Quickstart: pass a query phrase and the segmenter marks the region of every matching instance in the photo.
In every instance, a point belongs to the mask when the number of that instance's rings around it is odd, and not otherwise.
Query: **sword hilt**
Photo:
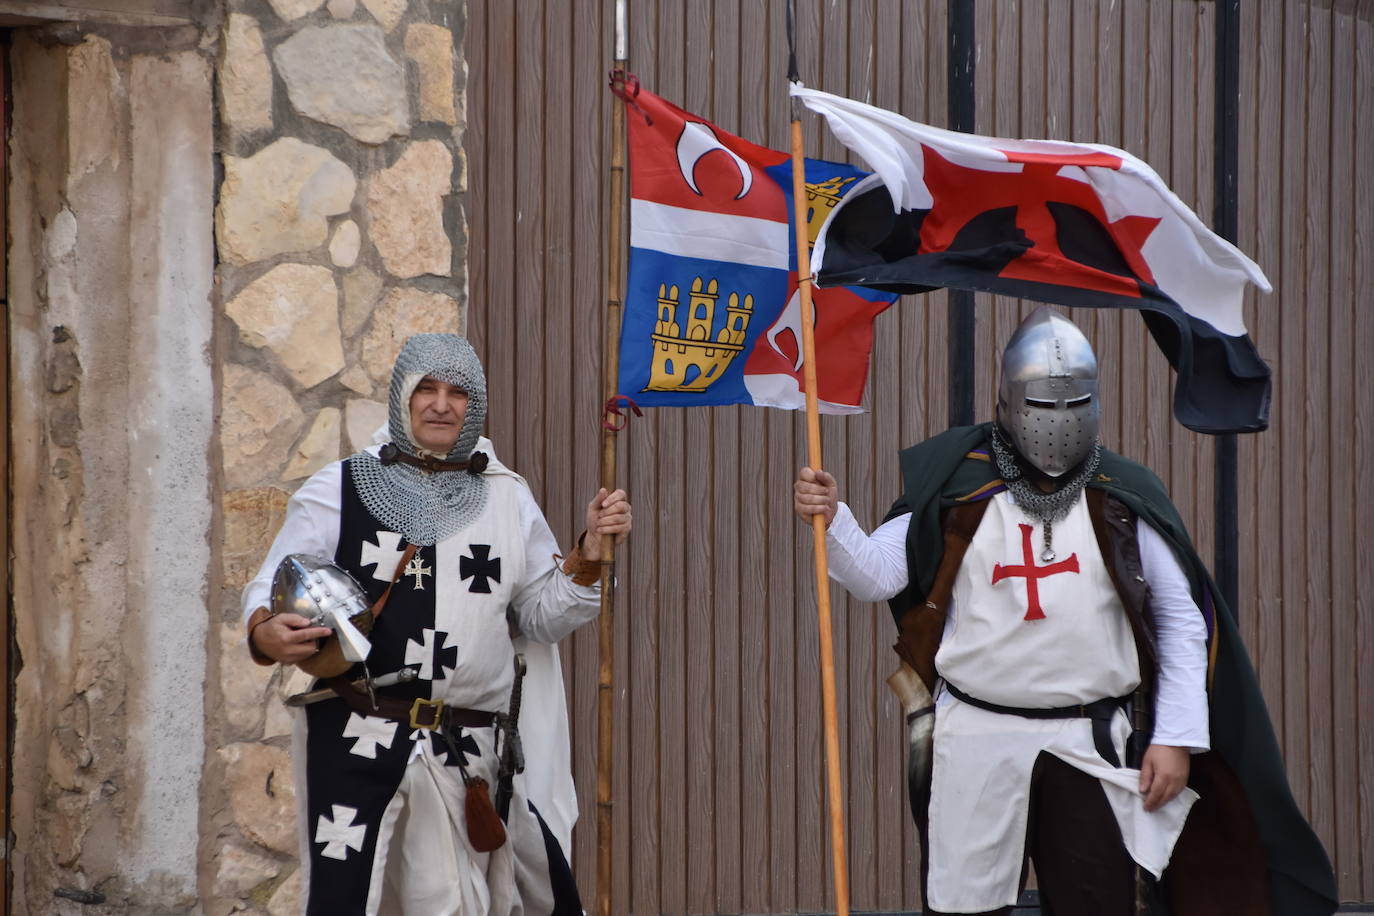
[[[497,752],[499,763],[495,802],[496,811],[503,821],[507,820],[513,791],[513,777],[524,770],[523,752],[518,731],[518,721],[522,697],[523,679],[527,669],[523,655],[518,653],[514,656],[514,675],[511,697],[507,713],[500,717],[498,738],[500,742]]]
[[[512,721],[512,728],[518,723],[519,714],[522,701],[523,680],[527,670],[527,666],[523,654],[517,653],[514,658],[514,678],[508,715]]]
[[[514,657],[514,676],[511,695],[507,712],[500,717],[499,743],[496,754],[504,766],[507,749],[513,751],[512,768],[514,772],[523,771],[523,764],[522,755],[518,737],[518,722],[522,703],[523,681],[527,668],[523,654],[517,653]]]

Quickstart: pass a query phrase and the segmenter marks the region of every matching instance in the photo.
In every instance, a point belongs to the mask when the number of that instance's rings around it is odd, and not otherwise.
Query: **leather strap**
[[[247,643],[252,661],[261,666],[267,666],[275,664],[275,660],[263,653],[257,648],[252,639],[253,633],[257,626],[274,616],[270,609],[265,607],[257,607],[249,618],[246,625]]]
[[[601,562],[588,560],[581,553],[581,536],[578,544],[563,560],[562,569],[565,574],[571,577],[572,581],[579,586],[591,586],[600,581],[601,569]]]
[[[331,688],[354,711],[361,715],[382,717],[416,728],[451,731],[459,727],[473,728],[492,727],[496,722],[498,715],[494,712],[447,706],[440,701],[433,701],[423,698],[413,699],[377,694],[375,707],[367,693],[353,686],[347,675],[323,680],[320,684]]]
[[[399,581],[418,548],[416,544],[408,544],[403,553],[390,583],[387,588],[369,610],[371,617],[374,622],[384,608],[394,585]]]
[[[452,462],[427,456],[423,457],[415,456],[402,451],[393,443],[386,443],[379,452],[379,462],[384,465],[402,463],[417,467],[429,473],[467,470],[474,474],[480,474],[484,472],[489,462],[488,456],[482,452],[474,452],[467,461]]]

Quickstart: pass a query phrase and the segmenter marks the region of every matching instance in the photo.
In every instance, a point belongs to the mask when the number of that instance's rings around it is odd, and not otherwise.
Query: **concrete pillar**
[[[14,112],[11,149],[11,352],[14,627],[20,662],[15,687],[13,897],[16,913],[52,912],[58,888],[92,889],[114,904],[142,912],[185,911],[198,901],[211,591],[213,583],[211,450],[214,443],[213,327],[213,118],[210,63],[191,41],[179,49],[153,30],[145,36],[83,34],[78,45],[51,40],[47,33],[17,32],[12,54]]]

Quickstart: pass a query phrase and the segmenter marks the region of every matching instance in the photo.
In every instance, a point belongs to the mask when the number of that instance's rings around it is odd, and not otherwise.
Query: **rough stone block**
[[[291,460],[284,474],[284,480],[302,479],[309,476],[340,457],[341,410],[333,407],[325,407],[319,411],[309,430],[293,452]]]
[[[278,876],[282,869],[273,859],[235,845],[221,850],[213,886],[214,895],[220,899],[245,895],[260,885]]]
[[[329,248],[332,263],[336,266],[346,269],[353,267],[357,260],[361,244],[361,235],[357,223],[351,220],[346,220],[337,227],[331,240]]]
[[[352,337],[362,329],[370,316],[382,290],[382,281],[375,273],[365,267],[360,267],[344,276],[343,282],[344,298],[343,321],[343,331],[346,336]]]
[[[396,277],[411,278],[426,274],[449,276],[452,268],[452,246],[443,222],[443,198],[452,193],[453,158],[447,147],[437,139],[411,143],[391,168],[377,171],[367,183],[367,207],[370,219],[369,235],[387,270]]]
[[[270,5],[279,17],[286,21],[293,21],[303,17],[315,11],[323,4],[324,0],[269,0]]]
[[[364,6],[382,27],[385,31],[390,32],[398,25],[405,13],[407,6],[407,0],[363,0]]]
[[[325,241],[328,231],[328,217],[349,211],[356,189],[356,179],[348,166],[323,149],[289,137],[278,140],[249,158],[224,156],[225,173],[216,215],[217,235],[222,259],[232,264],[244,264],[281,254],[313,250]]]
[[[353,366],[340,375],[340,381],[352,391],[365,396],[370,396],[375,387],[372,381],[365,371],[357,366]]]
[[[251,346],[268,349],[287,370],[295,382],[307,389],[339,372],[345,366],[339,322],[338,292],[332,271],[325,267],[288,263],[278,265],[250,284],[228,303],[226,311],[238,326],[243,340]]]
[[[267,57],[260,27],[252,17],[238,13],[230,13],[225,31],[225,53],[219,70],[220,112],[227,127],[242,134],[269,129],[273,126],[273,78],[271,65]]]
[[[388,405],[377,401],[356,399],[347,401],[345,412],[345,425],[350,447],[354,452],[363,450],[371,444],[373,434],[388,422]]]
[[[309,682],[299,685],[300,689],[289,692],[282,692],[268,701],[265,706],[262,736],[265,741],[275,738],[291,736],[295,726],[296,711],[288,707],[282,702],[282,698],[296,692],[301,692],[309,688]],[[290,671],[299,671],[293,666]],[[283,677],[284,682],[290,678]]]
[[[222,543],[223,580],[226,587],[241,590],[254,576],[284,519],[289,495],[275,486],[226,491],[222,499],[223,538]]]
[[[387,51],[383,31],[372,25],[339,23],[302,29],[275,49],[274,58],[287,87],[289,99],[298,113],[341,129],[362,142],[378,144],[397,134],[408,134],[411,123],[404,68]]]
[[[305,890],[303,875],[299,867],[279,886],[268,902],[267,909],[270,916],[293,916],[304,911],[303,903]]]
[[[411,334],[433,332],[458,333],[461,326],[458,301],[441,293],[433,293],[408,287],[393,290],[374,314],[372,325],[362,340],[362,365],[377,383],[389,383],[392,367],[402,344]]]
[[[446,27],[425,23],[408,25],[405,36],[405,50],[408,57],[415,63],[419,77],[420,119],[427,121],[437,121],[454,126],[457,122],[454,98],[454,48],[452,31]]]
[[[233,489],[249,487],[262,482],[275,479],[304,422],[305,416],[288,390],[264,374],[235,364],[225,364],[223,378],[224,404],[221,422],[221,442],[226,486]]]
[[[269,698],[269,689],[275,666],[258,665],[251,658],[245,642],[243,629],[236,623],[220,625],[220,675],[223,707],[229,726],[239,735],[250,736],[261,730],[267,702],[277,702],[275,695]]]
[[[254,743],[237,743],[218,750],[225,767],[225,775],[232,817],[243,835],[258,845],[285,855],[293,855],[297,850],[294,784],[291,758],[285,751],[269,745]]]

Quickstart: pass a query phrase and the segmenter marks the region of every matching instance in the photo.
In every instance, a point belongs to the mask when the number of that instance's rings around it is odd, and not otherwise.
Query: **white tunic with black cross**
[[[303,861],[309,883],[307,913],[577,913],[575,889],[558,843],[527,804],[523,779],[517,778],[505,846],[490,854],[476,853],[469,845],[463,818],[465,792],[458,762],[442,736],[382,718],[358,715],[337,699],[307,706],[297,737],[298,788]],[[513,680],[513,648],[506,610],[511,606],[524,635],[551,643],[597,614],[600,589],[577,586],[556,568],[557,546],[524,481],[494,460],[487,469],[488,499],[475,522],[435,545],[418,548],[372,630],[368,668],[374,676],[408,667],[419,668],[417,680],[383,690],[391,697],[441,699],[449,706],[488,711],[506,710]],[[346,460],[323,469],[302,487],[288,505],[288,517],[257,579],[244,594],[248,609],[267,602],[260,593],[283,555],[294,552],[328,556],[353,575],[374,602],[388,586],[407,544],[399,534],[385,529],[357,498]],[[498,779],[491,728],[461,729],[455,748],[469,774],[483,777],[494,790]]]

